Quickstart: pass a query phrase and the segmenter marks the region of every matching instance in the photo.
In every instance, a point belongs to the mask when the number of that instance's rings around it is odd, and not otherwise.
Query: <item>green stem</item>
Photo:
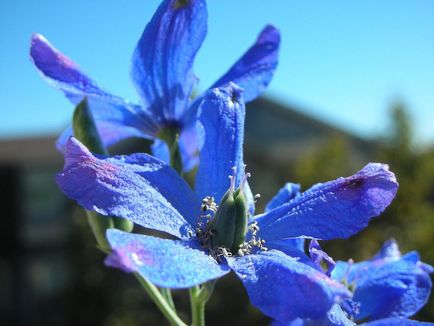
[[[192,326],[204,326],[205,324],[205,307],[206,301],[200,300],[199,296],[201,291],[198,285],[189,289],[191,306]]]
[[[167,288],[161,288],[160,290],[162,295],[170,306],[171,306],[172,309],[176,311],[174,302],[172,297],[171,290]]]
[[[87,217],[88,222],[91,228],[93,234],[97,242],[98,247],[103,251],[106,252],[110,251],[111,247],[106,238],[105,231],[110,228],[113,228],[113,219],[109,217],[99,215],[98,213],[91,211],[85,210]]]
[[[182,176],[183,165],[182,162],[181,154],[179,146],[179,130],[175,128],[176,129],[168,128],[163,128],[160,132],[158,137],[163,140],[167,144],[170,154],[170,166],[173,168]]]
[[[157,287],[136,273],[135,275],[138,280],[145,290],[149,296],[155,303],[160,310],[166,318],[172,325],[181,326],[187,326],[178,316],[160,292]]]

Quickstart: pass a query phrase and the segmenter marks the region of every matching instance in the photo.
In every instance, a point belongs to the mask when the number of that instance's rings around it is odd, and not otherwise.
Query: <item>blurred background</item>
[[[253,191],[261,194],[258,212],[286,181],[298,182],[304,190],[316,183],[352,174],[369,162],[386,162],[397,175],[400,186],[397,197],[391,206],[365,230],[349,240],[322,243],[331,256],[338,260],[362,260],[374,255],[386,239],[396,238],[403,253],[417,249],[426,263],[434,264],[434,130],[434,3],[430,1],[369,1],[357,2],[337,1],[302,3],[283,0],[264,1],[256,0],[208,0],[209,32],[195,63],[195,72],[200,77],[199,90],[204,90],[229,68],[254,41],[260,30],[269,22],[282,31],[280,63],[272,83],[263,97],[248,105],[246,127],[246,162],[250,171]],[[82,211],[59,191],[52,177],[62,168],[63,158],[54,148],[55,139],[71,118],[73,108],[63,96],[43,82],[28,57],[30,35],[34,32],[41,33],[105,87],[131,100],[138,100],[128,76],[130,56],[143,29],[160,1],[138,0],[125,2],[99,0],[66,2],[18,0],[0,2],[0,114],[0,170],[2,218],[0,256],[0,325],[162,325],[165,321],[133,278],[121,272],[103,266],[103,256],[96,248]],[[207,320],[209,325],[267,325],[269,320],[251,307],[241,284],[231,275],[217,282],[216,292],[207,306]],[[146,141],[134,139],[116,145],[110,153],[128,153],[146,150],[150,145]],[[180,310],[187,320],[189,312],[188,298],[183,290],[173,295]],[[415,318],[434,321],[434,298]]]

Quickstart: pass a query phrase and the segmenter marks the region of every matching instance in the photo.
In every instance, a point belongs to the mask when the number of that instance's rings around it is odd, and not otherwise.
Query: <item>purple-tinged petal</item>
[[[164,123],[170,123],[174,121],[178,121],[187,109],[190,95],[196,79],[192,71],[192,67],[195,56],[206,34],[206,28],[207,14],[205,0],[190,0],[186,1],[172,0],[166,0],[161,4],[151,20],[146,27],[132,56],[131,76],[142,99],[144,106],[149,107],[157,119]]]
[[[110,96],[109,94],[99,88],[94,80],[85,75],[75,63],[71,59],[64,55],[50,44],[41,34],[33,34],[31,41],[30,55],[33,62],[36,67],[41,73],[45,80],[51,85],[64,91],[67,96],[70,94],[73,95],[78,93],[91,95],[92,94],[104,97],[105,96]]]
[[[252,303],[268,316],[283,322],[289,322],[296,318],[319,318],[325,315],[335,303],[351,295],[342,285],[332,280],[322,273],[278,251],[273,250],[236,258],[228,258],[229,265],[234,270],[245,286]]]
[[[284,185],[272,199],[267,203],[265,208],[265,212],[269,211],[285,204],[296,197],[300,192],[300,186],[299,184],[289,183],[289,182]]]
[[[261,94],[268,85],[271,80],[278,61],[278,53],[280,42],[280,33],[275,27],[268,25],[262,30],[255,43],[230,69],[227,73],[218,80],[211,88],[219,87],[229,82],[233,82],[245,90],[244,95],[245,102],[249,102]]]
[[[72,137],[66,145],[64,170],[56,176],[56,180],[62,190],[71,198],[75,200],[86,209],[95,211],[103,215],[111,215],[125,218],[145,227],[165,232],[181,238],[189,237],[189,231],[194,230],[194,226],[200,213],[200,203],[183,179],[181,179],[175,171],[161,161],[146,154],[137,154],[101,159],[91,154],[85,146]]]
[[[129,233],[114,229],[107,230],[107,238],[114,252],[108,256],[105,261],[106,265],[122,269],[126,272],[136,272],[145,278],[158,286],[168,288],[188,288],[223,276],[230,271],[227,265],[220,265],[210,256],[198,248],[198,243],[195,241],[172,240],[137,234]]]
[[[266,240],[280,239],[294,237],[303,237],[327,240],[339,238],[346,238],[358,232],[366,227],[370,219],[378,215],[390,204],[396,193],[398,186],[394,173],[390,172],[387,165],[375,163],[370,163],[357,173],[349,177],[341,178],[325,183],[315,185],[307,191],[296,197],[290,202],[272,210],[260,216],[256,219],[260,228],[260,236]]]
[[[51,45],[42,35],[35,34],[32,36],[30,53],[32,61],[48,84],[62,91],[74,104],[78,104],[84,97],[88,97],[88,103],[93,115],[99,133],[103,141],[105,146],[109,146],[122,139],[130,137],[141,137],[148,138],[154,136],[158,131],[159,127],[150,114],[144,108],[130,103],[101,89],[94,80],[85,75],[74,62]],[[65,145],[68,138],[72,135],[71,130],[66,130],[58,141],[58,148],[62,149]]]
[[[209,196],[213,196],[219,203],[225,193],[229,188],[230,183],[229,176],[234,174],[233,168],[235,167],[235,187],[239,187],[244,176],[243,146],[244,138],[244,130],[245,108],[242,96],[242,90],[234,84],[231,83],[223,87],[209,90],[204,98],[199,111],[199,120],[197,124],[197,130],[200,154],[199,159],[200,163],[196,178],[195,189],[200,199]],[[252,202],[253,198],[251,194],[245,196],[250,199],[250,208],[254,203]],[[248,187],[244,187],[245,192],[251,189]]]
[[[322,249],[319,244],[316,240],[311,240],[310,244],[309,245],[309,251],[311,259],[312,259],[319,268],[321,268],[324,264],[326,268],[325,274],[330,277],[333,270],[336,264],[334,260],[325,252]]]

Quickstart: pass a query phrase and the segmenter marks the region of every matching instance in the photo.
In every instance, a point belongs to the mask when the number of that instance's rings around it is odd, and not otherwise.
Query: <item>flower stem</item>
[[[175,312],[176,310],[175,305],[172,297],[171,290],[167,288],[161,288],[160,290],[162,295],[165,299],[166,301],[171,307]]]
[[[136,273],[135,275],[138,280],[152,300],[154,301],[157,306],[166,318],[172,325],[181,326],[187,326],[178,316],[174,310],[166,300],[160,292],[157,287]]]
[[[204,326],[205,324],[205,307],[206,301],[200,300],[199,295],[200,297],[200,290],[199,286],[196,286],[189,289],[190,296],[191,308],[192,326]]]

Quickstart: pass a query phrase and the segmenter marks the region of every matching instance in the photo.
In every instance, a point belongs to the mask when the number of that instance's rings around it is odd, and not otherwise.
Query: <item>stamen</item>
[[[241,182],[240,189],[244,189],[243,188],[247,182],[248,178],[252,176],[251,175],[250,173],[245,173],[243,178]]]
[[[254,222],[248,226],[248,228],[251,233],[251,239],[248,241],[241,244],[240,246],[237,254],[242,257],[243,256],[250,254],[256,247],[257,249],[258,250],[266,251],[269,249],[264,246],[265,242],[265,240],[258,237],[257,239],[257,234],[259,230],[259,225],[258,227],[257,222]]]
[[[201,209],[202,212],[205,213],[209,211],[210,211],[214,214],[217,212],[218,206],[215,202],[215,201],[214,197],[208,196],[202,200]],[[205,214],[207,215],[202,215],[202,217],[207,217],[211,218],[212,217],[211,214]]]

